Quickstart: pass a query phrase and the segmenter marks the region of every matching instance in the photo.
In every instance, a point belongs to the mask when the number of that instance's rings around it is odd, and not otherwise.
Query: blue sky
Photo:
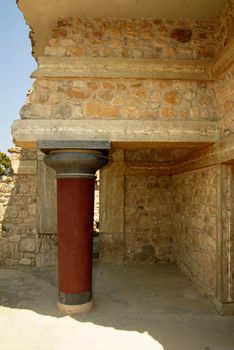
[[[27,92],[32,86],[33,80],[29,78],[30,74],[36,67],[36,63],[31,54],[31,45],[29,37],[29,29],[25,22],[22,14],[17,7],[15,0],[0,0],[0,151],[7,152],[7,148],[13,145],[10,127],[12,123],[15,119],[19,119],[19,111],[25,102]]]

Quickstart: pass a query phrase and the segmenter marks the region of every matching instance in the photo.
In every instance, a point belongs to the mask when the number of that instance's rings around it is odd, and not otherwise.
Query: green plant
[[[6,175],[10,173],[11,169],[11,163],[9,158],[5,153],[1,152],[0,153],[0,175]]]

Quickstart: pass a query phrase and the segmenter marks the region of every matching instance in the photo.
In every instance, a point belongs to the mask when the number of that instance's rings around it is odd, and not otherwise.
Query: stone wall
[[[214,37],[216,44],[216,48],[215,52],[217,53],[227,45],[233,37],[234,35],[234,0],[228,0],[225,5],[223,10],[221,14],[215,23],[214,30]]]
[[[21,175],[15,175],[7,177],[2,177],[0,180],[0,265],[12,266],[17,265],[29,265],[34,266],[36,262],[35,256],[36,252],[37,231],[36,230],[36,176],[27,174]],[[32,156],[33,152],[29,152],[29,154],[23,153],[21,158],[24,158]]]
[[[20,114],[22,119],[90,119],[169,120],[217,120],[215,97],[212,85],[204,82],[186,81],[172,81],[145,79],[109,79],[81,78],[79,79],[39,79],[35,81],[27,103],[22,109]],[[45,55],[56,57],[86,56],[93,57],[134,58],[185,59],[209,59],[214,56],[213,22],[160,20],[154,19],[143,20],[91,19],[72,18],[59,20],[52,37],[45,51]]]
[[[128,161],[136,169],[130,170],[128,166],[125,172],[125,188],[124,192],[125,198],[125,237],[125,263],[166,263],[173,261],[173,248],[172,243],[173,231],[171,213],[171,178],[168,176],[157,176],[156,171],[149,171],[146,167],[142,166],[146,161],[151,162],[152,169],[155,163],[156,164],[170,160],[174,155],[172,151],[157,150],[149,149],[144,149],[140,150],[125,150],[125,165]]]
[[[171,263],[174,261],[173,246],[173,230],[171,214],[171,179],[168,174],[160,175],[160,171],[156,171],[157,167],[175,158],[184,153],[184,150],[145,149],[131,150],[116,149],[111,152],[109,165],[101,171],[100,198],[100,262],[103,264],[140,264]]]
[[[21,118],[26,119],[71,119],[75,120],[86,119],[100,119],[113,120],[117,119],[140,120],[217,120],[217,115],[215,107],[215,97],[213,89],[213,85],[203,82],[186,81],[188,82],[177,81],[139,80],[133,79],[77,79],[75,80],[39,80],[34,83],[33,89],[29,97],[29,101],[21,110]]]
[[[219,79],[214,83],[214,88],[216,96],[217,106],[217,112],[219,119],[220,130],[222,137],[234,132],[234,64],[228,71]]]
[[[173,215],[175,235],[174,246],[175,251],[176,263],[181,270],[197,284],[204,293],[214,296],[216,285],[216,257],[217,221],[217,187],[218,181],[217,166],[177,175],[172,177]]]
[[[125,263],[150,263],[154,264],[158,262],[163,263],[173,262],[173,249],[172,244],[173,230],[171,222],[171,203],[170,176],[163,176],[131,175],[125,177]]]
[[[177,59],[204,59],[213,57],[214,53],[214,44],[213,37],[214,21],[208,21],[174,20],[156,19],[104,19],[71,18],[58,21],[57,28],[54,29],[52,38],[45,50],[45,56],[60,56],[74,57],[81,56],[127,58],[155,58],[166,59],[170,58]]]

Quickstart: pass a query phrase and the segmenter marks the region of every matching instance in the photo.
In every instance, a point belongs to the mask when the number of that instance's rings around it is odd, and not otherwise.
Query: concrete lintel
[[[204,60],[193,60],[151,59],[112,58],[88,57],[81,57],[77,58],[73,57],[50,57],[42,56],[38,58],[38,63],[39,67],[31,75],[32,78],[101,78],[142,78],[165,79],[188,80],[203,80],[207,81],[212,79],[208,62]]]
[[[197,143],[205,145],[213,143],[218,140],[219,136],[218,126],[218,122],[198,121],[146,121],[142,124],[142,120],[54,120],[25,120],[17,120],[13,123],[12,132],[15,144],[24,147],[35,147],[38,141],[49,140],[95,140],[93,141],[108,140],[116,144],[127,143],[156,143],[160,144],[177,143],[181,144],[192,143]]]

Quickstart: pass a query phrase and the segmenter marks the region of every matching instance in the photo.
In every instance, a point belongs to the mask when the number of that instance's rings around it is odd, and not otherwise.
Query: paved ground
[[[130,349],[157,350],[234,350],[234,317],[226,317],[218,316],[207,299],[201,295],[185,277],[172,266],[123,266],[119,267],[99,267],[94,270],[94,292],[96,305],[92,311],[86,315],[73,317],[61,315],[56,308],[56,274],[54,268],[40,269],[0,269],[0,350],[92,350],[126,350]]]

